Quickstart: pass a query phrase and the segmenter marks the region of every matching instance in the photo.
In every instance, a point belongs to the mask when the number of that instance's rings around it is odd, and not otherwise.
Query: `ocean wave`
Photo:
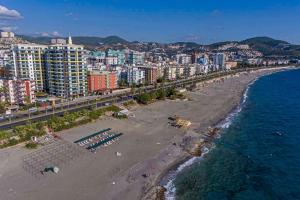
[[[220,122],[217,126],[218,127],[222,129],[226,129],[229,128],[235,118],[242,110],[247,100],[250,87],[258,80],[258,77],[249,83],[244,93],[240,103],[224,120]]]
[[[205,154],[209,153],[210,149],[206,147],[203,147],[202,152],[203,152],[201,156],[202,157],[194,157],[188,160],[182,164],[178,166],[176,170],[172,172],[171,171],[170,178],[169,176],[168,181],[164,186],[166,188],[165,197],[166,200],[175,200],[176,196],[176,188],[174,182],[177,175],[181,172],[188,167],[201,160]]]
[[[201,157],[194,157],[188,160],[182,164],[178,166],[176,170],[171,172],[170,172],[167,183],[163,186],[166,188],[165,197],[166,200],[175,200],[176,198],[176,188],[174,182],[178,174],[188,167],[201,160],[205,154],[210,153],[208,152],[216,146],[214,144],[210,149],[204,146]],[[259,76],[252,81],[250,82],[245,90],[242,98],[240,104],[223,120],[216,126],[222,129],[226,129],[229,128],[235,118],[242,110],[248,98],[249,88],[258,80]]]

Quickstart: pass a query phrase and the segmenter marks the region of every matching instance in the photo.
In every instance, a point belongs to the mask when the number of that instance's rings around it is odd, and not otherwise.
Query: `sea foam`
[[[176,170],[170,172],[167,183],[163,186],[166,188],[165,197],[166,200],[175,200],[176,198],[176,188],[174,182],[178,174],[188,167],[201,160],[205,154],[209,153],[210,149],[206,147],[204,147],[201,157],[194,157],[188,160],[182,164],[178,166]],[[232,122],[237,115],[241,112],[243,107],[247,100],[250,86],[255,83],[258,79],[259,78],[255,78],[254,80],[249,83],[244,93],[240,103],[224,120],[220,122],[217,126],[218,127],[222,129],[226,129],[229,128],[232,123]],[[214,144],[211,148],[211,149],[214,148]]]

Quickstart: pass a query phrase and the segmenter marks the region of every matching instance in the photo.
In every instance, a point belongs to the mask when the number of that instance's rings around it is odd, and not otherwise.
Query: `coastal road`
[[[155,91],[160,89],[185,87],[189,85],[193,85],[196,83],[219,77],[237,73],[241,72],[245,72],[253,70],[257,70],[267,68],[258,67],[254,68],[247,68],[239,69],[228,71],[215,72],[207,75],[203,75],[190,78],[182,79],[154,86],[152,85],[139,88],[132,92],[126,92],[118,94],[111,94],[103,96],[90,96],[67,102],[61,103],[55,108],[49,107],[43,110],[39,110],[38,112],[23,112],[12,117],[13,118],[3,120],[0,124],[0,130],[10,129],[15,126],[22,125],[26,124],[29,120],[33,122],[44,121],[54,116],[62,116],[66,112],[74,112],[85,109],[90,109],[94,107],[98,108],[103,107],[110,105],[114,103],[120,103],[125,102],[132,99],[137,95],[143,92],[150,92]]]

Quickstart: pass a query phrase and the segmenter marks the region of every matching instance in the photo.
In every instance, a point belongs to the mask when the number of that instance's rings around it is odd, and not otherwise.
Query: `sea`
[[[214,147],[208,151],[205,155],[199,158],[193,158],[180,166],[174,171],[172,176],[165,186],[167,188],[166,197],[167,200],[279,200],[300,200],[300,70],[289,70],[261,77],[254,81],[249,86],[245,92],[244,97],[239,106],[219,125],[221,128],[221,137],[216,139]]]

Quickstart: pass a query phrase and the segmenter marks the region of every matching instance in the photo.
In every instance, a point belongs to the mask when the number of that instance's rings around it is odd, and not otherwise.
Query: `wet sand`
[[[257,77],[272,72],[268,70],[249,73],[243,73],[238,76],[229,77],[223,80],[209,83],[194,92],[187,92],[190,101],[160,101],[147,106],[139,106],[132,111],[136,117],[123,120],[119,120],[108,117],[104,119],[58,133],[63,139],[70,142],[105,128],[110,128],[114,131],[124,133],[120,140],[110,146],[101,148],[95,153],[86,153],[80,158],[61,168],[60,173],[50,175],[40,179],[34,177],[22,168],[22,156],[32,151],[26,149],[21,145],[14,147],[0,150],[0,199],[20,199],[24,200],[31,199],[104,199],[128,200],[143,199],[151,199],[151,190],[159,181],[162,175],[167,172],[169,168],[190,157],[183,147],[182,143],[188,143],[194,139],[205,138],[208,126],[213,126],[221,120],[225,118],[227,114],[239,104],[243,92],[249,83]],[[178,129],[169,125],[168,117],[176,115],[193,122],[189,129]],[[116,156],[116,152],[120,152],[123,156]]]

